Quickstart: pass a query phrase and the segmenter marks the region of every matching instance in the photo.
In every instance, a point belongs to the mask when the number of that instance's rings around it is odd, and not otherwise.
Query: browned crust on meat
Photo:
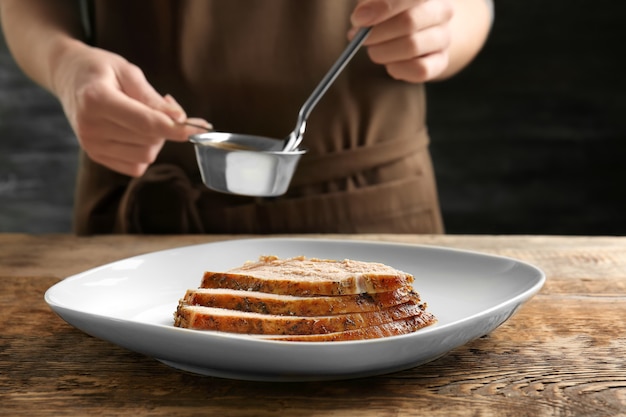
[[[268,293],[301,296],[323,295],[332,296],[340,295],[359,294],[364,292],[371,293],[385,292],[406,286],[411,283],[406,277],[392,276],[369,276],[353,277],[343,281],[310,282],[304,281],[294,281],[287,279],[266,280],[257,278],[251,275],[242,275],[241,274],[205,272],[200,288],[225,288],[239,290],[264,292]]]
[[[324,342],[343,341],[371,339],[408,334],[433,324],[437,321],[434,315],[426,311],[422,311],[421,314],[389,323],[340,332],[324,334],[277,336],[271,336],[263,337],[263,339],[299,342]]]
[[[364,327],[379,325],[422,314],[425,305],[408,302],[385,310],[372,312],[310,317],[269,315],[243,312],[180,304],[175,315],[175,326],[200,330],[211,330],[235,333],[258,334],[289,335],[320,334],[348,331]]]
[[[323,295],[329,296],[370,293],[388,292],[411,285],[414,279],[412,275],[379,263],[366,262],[347,260],[340,261],[300,257],[282,259],[272,256],[262,256],[258,262],[248,263],[241,267],[224,272],[205,271],[200,288],[223,288],[300,296]]]
[[[352,295],[334,296],[285,297],[273,295],[269,297],[261,293],[249,291],[239,291],[224,293],[205,288],[188,290],[182,302],[186,304],[220,308],[264,314],[311,317],[363,312],[378,311],[411,301],[419,303],[419,295],[409,287],[405,287],[398,290],[371,294],[365,293]]]

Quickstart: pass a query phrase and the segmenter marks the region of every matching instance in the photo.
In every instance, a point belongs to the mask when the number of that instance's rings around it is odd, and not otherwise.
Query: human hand
[[[186,141],[189,135],[203,131],[180,123],[186,121],[210,128],[210,124],[201,119],[188,119],[183,109],[171,96],[162,96],[149,84],[141,70],[120,56],[104,50],[80,44],[60,60],[52,79],[53,91],[59,99],[81,146],[92,160],[120,173],[131,176],[141,176],[158,155],[166,140]]]
[[[449,63],[449,49],[451,44],[450,25],[454,10],[450,0],[359,0],[351,18],[353,27],[348,35],[351,39],[359,27],[372,26],[372,30],[364,43],[373,62],[384,65],[390,76],[396,79],[411,82],[424,82],[434,79],[445,71]]]

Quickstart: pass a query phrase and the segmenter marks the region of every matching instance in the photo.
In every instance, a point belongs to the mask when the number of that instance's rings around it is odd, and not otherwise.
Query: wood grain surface
[[[545,287],[508,321],[492,333],[456,349],[434,362],[407,371],[370,378],[331,382],[281,383],[247,382],[199,376],[171,369],[155,360],[89,336],[66,324],[49,309],[42,298],[45,290],[66,276],[115,260],[157,250],[231,238],[227,236],[177,236],[159,237],[109,236],[82,238],[66,235],[0,234],[0,416],[124,415],[149,416],[207,415],[224,416],[455,416],[626,416],[626,238],[612,237],[470,236],[408,236],[389,235],[323,236],[332,238],[378,240],[454,247],[515,257],[532,263],[543,269],[548,277]]]

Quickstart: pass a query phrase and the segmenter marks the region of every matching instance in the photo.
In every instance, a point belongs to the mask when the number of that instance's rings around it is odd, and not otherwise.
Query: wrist
[[[48,41],[46,65],[48,69],[47,73],[48,77],[44,82],[44,87],[50,91],[54,95],[59,96],[63,84],[62,80],[67,76],[66,64],[73,61],[75,55],[80,53],[90,47],[81,41],[65,34],[60,34]]]

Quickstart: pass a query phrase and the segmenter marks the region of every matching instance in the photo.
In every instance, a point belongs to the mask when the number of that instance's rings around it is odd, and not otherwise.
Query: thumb
[[[166,103],[166,107],[159,109],[172,117],[175,121],[180,123],[185,121],[187,118],[186,113],[180,104],[170,94],[166,94],[163,99]]]
[[[358,27],[373,26],[383,21],[388,19],[392,16],[397,14],[402,10],[407,9],[415,1],[407,0],[392,2],[380,0],[359,0],[351,16],[351,22],[353,26]]]
[[[123,92],[130,97],[155,110],[163,112],[175,121],[180,122],[184,121],[187,117],[185,112],[179,104],[170,96],[161,96],[147,80],[142,70],[138,67],[129,63],[126,67],[118,70],[117,75],[118,81]]]

